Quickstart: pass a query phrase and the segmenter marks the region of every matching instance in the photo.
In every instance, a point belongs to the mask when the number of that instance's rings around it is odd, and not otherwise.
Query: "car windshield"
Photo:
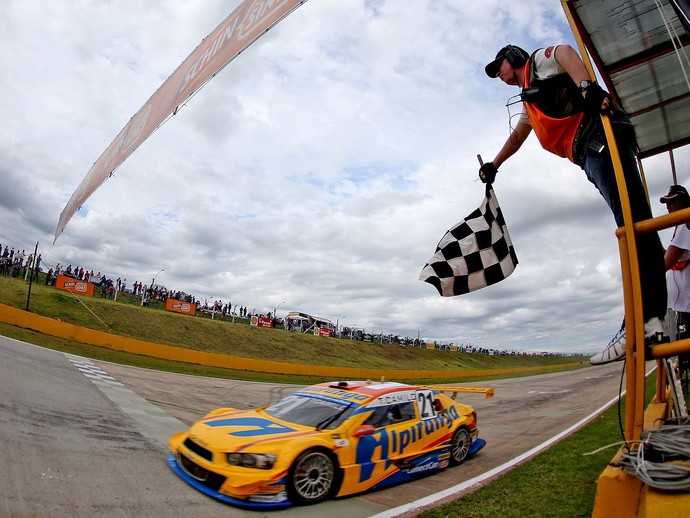
[[[265,408],[264,411],[270,416],[293,423],[322,429],[335,429],[351,415],[354,409],[351,403],[331,398],[318,396],[313,394],[295,393]]]

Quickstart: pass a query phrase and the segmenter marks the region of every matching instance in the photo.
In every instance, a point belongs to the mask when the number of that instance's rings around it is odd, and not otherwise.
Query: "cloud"
[[[171,288],[263,311],[305,311],[375,331],[490,347],[585,352],[596,352],[614,335],[624,314],[614,221],[602,199],[577,167],[544,152],[533,137],[502,169],[495,187],[521,262],[513,276],[502,283],[463,297],[444,299],[416,277],[445,231],[477,207],[483,196],[483,185],[476,181],[478,152],[489,161],[506,139],[520,106],[504,106],[517,91],[485,77],[483,67],[506,42],[531,48],[573,40],[559,4],[543,0],[507,10],[504,2],[394,1],[339,0],[306,2],[223,70],[144,143],[86,203],[53,247],[51,227],[79,182],[124,125],[190,52],[240,2],[199,1],[192,4],[178,0],[144,6],[131,0],[78,5],[9,0],[0,23],[0,46],[3,125],[0,129],[0,171],[6,187],[0,192],[1,244],[28,249],[38,241],[48,264],[76,264],[117,277],[148,283],[162,269],[156,281]],[[647,171],[653,203],[671,182],[667,162],[652,159]],[[675,160],[685,164],[688,152],[680,150]]]

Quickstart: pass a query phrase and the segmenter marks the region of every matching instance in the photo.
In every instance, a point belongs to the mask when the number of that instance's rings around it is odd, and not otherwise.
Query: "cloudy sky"
[[[0,244],[33,251],[36,241],[48,265],[80,265],[112,277],[147,283],[161,270],[156,282],[205,298],[232,302],[262,312],[304,311],[367,330],[496,348],[594,353],[603,347],[618,329],[623,315],[620,270],[613,218],[603,200],[577,167],[541,150],[533,136],[501,170],[495,186],[520,262],[513,276],[499,284],[462,297],[444,298],[417,277],[445,231],[479,205],[484,186],[477,180],[477,154],[490,161],[508,134],[519,107],[505,105],[518,90],[486,77],[482,68],[506,42],[531,50],[556,43],[575,44],[559,3],[552,0],[523,0],[508,10],[504,1],[462,2],[450,0],[309,0],[230,64],[145,142],[88,201],[53,245],[57,217],[88,170],[132,116],[194,48],[241,2],[210,0],[40,2],[36,0],[4,0],[0,26],[0,107],[4,116],[0,131]],[[665,155],[644,162],[656,215],[666,211],[657,201],[671,183],[669,160]],[[688,152],[676,151],[680,182],[688,184]]]

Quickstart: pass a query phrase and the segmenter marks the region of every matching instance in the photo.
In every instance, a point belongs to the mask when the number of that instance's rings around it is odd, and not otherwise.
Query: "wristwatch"
[[[584,91],[585,90],[591,85],[595,82],[588,79],[585,79],[580,82],[579,87],[580,91]]]

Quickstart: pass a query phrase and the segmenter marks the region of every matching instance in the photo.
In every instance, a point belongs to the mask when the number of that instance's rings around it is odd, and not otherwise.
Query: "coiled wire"
[[[690,463],[676,463],[672,461],[690,461],[690,418],[686,416],[680,419],[675,419],[667,421],[656,429],[643,431],[639,447],[622,456],[616,463],[625,472],[638,478],[648,485],[658,489],[673,491],[690,491]]]

